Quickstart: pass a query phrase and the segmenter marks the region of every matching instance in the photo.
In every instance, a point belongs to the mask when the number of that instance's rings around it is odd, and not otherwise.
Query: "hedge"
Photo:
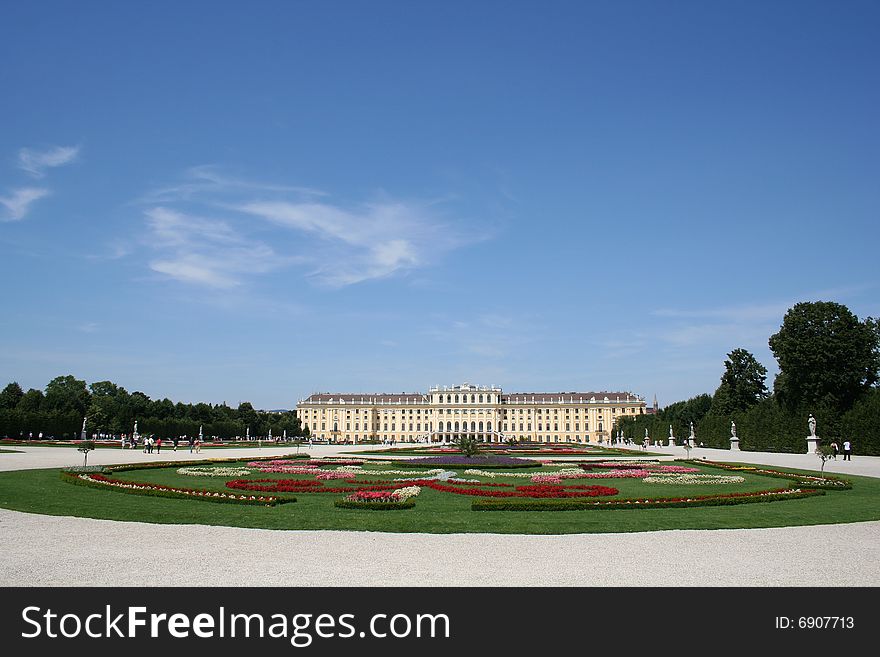
[[[246,457],[211,458],[192,461],[171,461],[153,462],[104,466],[108,472],[118,472],[169,467],[176,467],[199,466],[206,464],[215,464],[246,461],[257,461],[303,459],[307,459],[312,458],[307,454],[297,455]]]
[[[491,500],[477,500],[472,502],[472,511],[556,511],[645,509],[720,506],[754,503],[761,503],[804,498],[826,494],[821,490],[812,489],[788,491],[794,489],[780,489],[771,491],[764,491],[754,494],[735,496],[709,496],[701,498],[677,499],[638,500],[586,501],[579,500],[553,501],[545,500],[535,501]]]
[[[411,509],[416,505],[412,499],[401,502],[352,502],[344,499],[334,501],[334,506],[338,508],[376,511],[395,510],[400,510]]]
[[[169,488],[122,488],[83,479],[79,475],[61,471],[60,475],[62,480],[75,485],[79,485],[112,492],[118,492],[136,495],[180,499],[261,506],[273,506],[284,503],[296,502],[296,498],[290,497],[280,498],[262,495],[263,499],[259,499],[254,496],[235,496],[224,492],[225,496],[203,495],[198,493],[213,493],[213,491],[191,489],[194,493],[187,493]],[[137,482],[118,482],[127,484]]]

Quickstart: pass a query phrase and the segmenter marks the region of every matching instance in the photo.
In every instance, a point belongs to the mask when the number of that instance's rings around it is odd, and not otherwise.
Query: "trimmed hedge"
[[[207,464],[216,464],[246,461],[258,461],[300,459],[311,459],[310,455],[304,453],[299,455],[248,457],[244,457],[212,458],[193,461],[168,461],[126,464],[103,466],[109,472],[120,472],[147,469],[174,467],[201,466]]]
[[[78,474],[99,474],[105,472],[105,466],[99,465],[94,465],[90,466],[74,466],[63,468],[62,471],[67,473]]]
[[[334,506],[338,508],[376,511],[397,510],[401,510],[410,509],[415,507],[415,502],[411,499],[401,502],[352,502],[343,499],[334,501]]]
[[[169,488],[122,488],[83,479],[79,475],[61,471],[60,475],[62,480],[68,483],[113,492],[117,492],[145,496],[203,501],[261,506],[273,506],[284,503],[296,502],[296,498],[290,497],[281,498],[263,496],[263,499],[249,499],[250,496],[234,496],[227,493],[225,497],[209,495],[189,494]],[[197,492],[213,493],[215,491],[198,491],[191,489]],[[136,482],[119,482],[126,484],[131,483],[137,485]]]
[[[536,501],[504,500],[475,500],[470,508],[474,511],[552,511],[648,509],[735,505],[753,503],[763,503],[811,497],[826,494],[821,490],[809,489],[788,493],[784,491],[792,489],[780,489],[773,491],[763,491],[764,495],[733,496],[707,496],[703,498],[643,500],[617,500],[600,502],[576,500],[557,501],[543,500]]]

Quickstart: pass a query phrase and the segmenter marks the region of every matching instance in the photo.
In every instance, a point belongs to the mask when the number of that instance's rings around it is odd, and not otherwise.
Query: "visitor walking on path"
[[[830,446],[832,453],[832,459],[836,460],[839,452],[839,446],[836,441],[833,441]]]
[[[201,439],[196,437],[195,442],[195,453],[200,453],[201,445]]]
[[[156,439],[156,444],[155,442],[156,448],[156,452],[158,455],[161,451],[161,447],[162,441],[161,437],[160,437]]]
[[[194,440],[191,436],[188,440],[189,448],[189,452],[193,454]]]
[[[845,440],[843,444],[843,460],[851,461],[852,446],[850,440]]]

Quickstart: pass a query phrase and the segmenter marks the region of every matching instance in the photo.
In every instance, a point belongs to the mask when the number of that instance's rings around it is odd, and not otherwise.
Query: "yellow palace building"
[[[629,392],[596,392],[504,393],[500,387],[465,384],[446,387],[431,387],[428,393],[315,393],[297,403],[296,415],[315,439],[353,443],[372,440],[404,442],[450,442],[463,435],[472,436],[483,442],[503,442],[510,439],[548,443],[596,443],[609,441],[617,417],[647,413],[645,399]]]

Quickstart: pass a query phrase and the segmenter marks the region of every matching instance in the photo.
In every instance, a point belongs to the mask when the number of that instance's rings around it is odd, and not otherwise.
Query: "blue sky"
[[[665,404],[716,388],[727,351],[745,346],[775,374],[767,340],[796,301],[835,300],[862,316],[880,316],[877,222],[880,205],[880,6],[873,2],[312,2],[5,3],[0,10],[0,238],[4,309],[0,322],[0,379],[40,388],[55,375],[71,373],[91,381],[108,379],[155,397],[281,408],[314,391],[411,391],[461,382],[502,385],[507,391],[627,389]]]

